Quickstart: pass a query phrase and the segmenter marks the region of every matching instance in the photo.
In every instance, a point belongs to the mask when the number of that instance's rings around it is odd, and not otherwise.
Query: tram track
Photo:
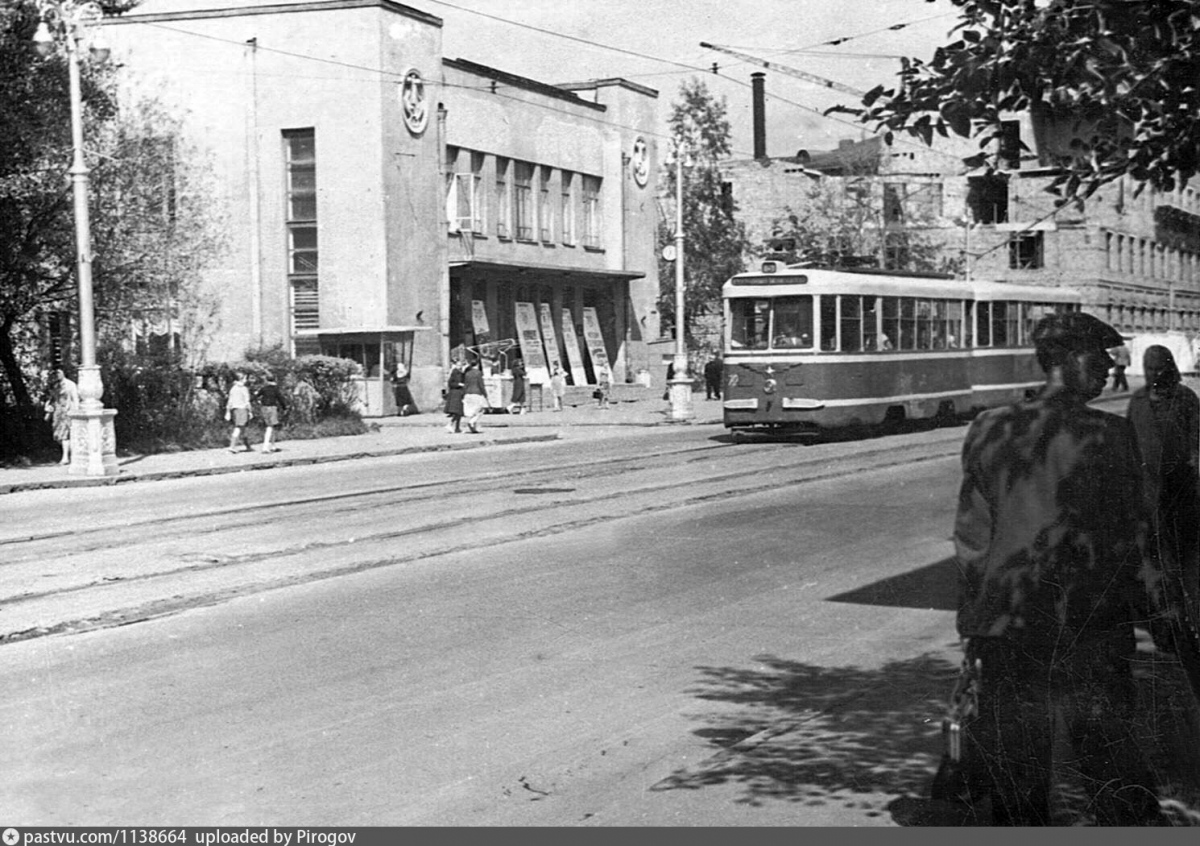
[[[752,447],[758,456],[797,449],[795,444],[765,441],[754,445],[721,443],[655,451],[613,460],[602,466],[582,460],[547,468],[514,471],[510,469],[472,474],[468,481],[457,477],[336,491],[330,493],[235,504],[90,526],[74,526],[57,530],[0,537],[0,549],[70,538],[74,542],[151,527],[164,537],[183,531],[205,534],[255,524],[265,513],[309,506],[357,507],[364,499],[399,496],[388,501],[393,504],[417,504],[441,499],[466,485],[487,485],[502,480],[514,489],[536,489],[547,484],[544,480],[559,481],[573,472],[585,473],[590,478],[620,475],[648,469],[655,460],[683,457],[689,465],[710,460],[715,452],[732,449],[742,452]],[[880,455],[892,451],[892,447],[881,447],[858,453],[862,456]],[[95,541],[92,546],[79,546],[82,551],[103,547],[103,541]],[[205,522],[223,518],[228,521],[206,527]],[[804,464],[828,459],[821,456],[808,459]],[[740,474],[734,473],[725,477],[732,478]]]
[[[171,518],[128,548],[113,550],[103,529],[92,531],[85,544],[57,550],[62,559],[56,569],[43,565],[43,585],[13,592],[4,572],[40,559],[61,537],[24,541],[9,539],[5,564],[0,565],[0,593],[7,594],[0,629],[0,643],[64,631],[76,631],[126,624],[257,593],[390,566],[404,565],[615,523],[623,519],[949,457],[957,452],[959,436],[955,434],[918,445],[889,445],[849,454],[840,451],[808,457],[781,467],[777,455],[795,447],[767,443],[750,453],[738,446],[738,468],[671,479],[662,479],[664,469],[698,464],[721,453],[722,444],[666,450],[619,459],[601,468],[588,461],[524,472],[491,472],[466,479],[409,483],[259,504],[255,521],[238,516],[245,507],[225,508]],[[204,551],[209,537],[237,535],[238,529],[260,524],[263,511],[295,512],[332,503],[339,507],[354,501],[358,522],[338,534],[243,552]],[[437,507],[451,493],[484,480],[504,480],[504,489],[530,489],[535,497],[518,505],[496,502],[479,513],[447,514]],[[78,609],[52,625],[21,627],[40,606],[76,605]],[[400,527],[388,526],[376,516],[418,506],[435,508],[435,513]],[[564,496],[564,471],[586,481]],[[184,531],[190,543],[175,550],[159,548]],[[290,520],[305,520],[304,513],[291,513]],[[160,556],[152,566],[144,563],[151,555]]]

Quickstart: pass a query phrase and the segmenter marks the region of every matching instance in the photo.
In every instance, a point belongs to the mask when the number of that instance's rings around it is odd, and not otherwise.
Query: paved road
[[[391,475],[401,489],[256,512],[225,511],[210,486],[188,529],[186,483],[155,484],[154,522],[113,534],[104,529],[34,542],[59,545],[61,556],[44,562],[47,580],[68,578],[67,572],[187,555],[199,544],[216,556],[262,555],[267,567],[350,566],[388,554],[395,561],[181,612],[137,625],[9,643],[0,650],[4,760],[12,762],[0,791],[0,804],[24,824],[170,822],[177,824],[741,825],[894,824],[888,802],[922,788],[937,750],[936,719],[954,650],[947,602],[892,583],[881,599],[869,586],[894,577],[923,589],[947,554],[948,485],[955,459],[930,457],[927,444],[907,447],[920,462],[900,466],[894,442],[890,470],[867,470],[862,448],[851,465],[813,448],[768,444],[731,448],[698,432],[690,443],[643,441],[637,449],[594,443],[554,453],[531,447],[475,462],[476,484],[439,479],[431,462],[418,486],[404,488],[402,471],[416,461],[358,467],[364,489]],[[288,478],[287,499],[301,500],[329,468],[312,468]],[[426,528],[398,538],[394,527]]]
[[[112,488],[26,492],[6,499],[16,519],[0,528],[0,619],[21,636],[0,647],[0,759],[9,762],[0,802],[22,824],[168,822],[198,825],[888,825],[947,820],[920,802],[939,750],[937,720],[957,662],[949,540],[961,428],[817,447],[763,442],[730,447],[717,428],[694,427],[445,454],[421,454]],[[21,629],[32,618],[60,625]]]

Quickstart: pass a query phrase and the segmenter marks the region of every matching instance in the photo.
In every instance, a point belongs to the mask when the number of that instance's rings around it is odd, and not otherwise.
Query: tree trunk
[[[34,428],[37,424],[37,416],[21,369],[12,346],[11,331],[14,321],[13,315],[7,315],[0,323],[0,364],[3,368],[11,391],[14,408],[0,417],[0,428],[3,432],[5,457],[28,455],[37,438]]]
[[[3,367],[12,393],[12,398],[16,407],[24,412],[30,409],[32,405],[23,373],[18,363],[12,346],[11,329],[14,323],[14,317],[7,314],[0,324],[0,363]]]

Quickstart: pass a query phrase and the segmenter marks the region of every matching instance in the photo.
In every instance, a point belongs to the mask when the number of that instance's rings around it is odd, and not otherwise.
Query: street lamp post
[[[72,416],[70,473],[97,476],[115,475],[118,471],[113,420],[117,411],[103,408],[103,387],[100,369],[96,362],[96,336],[94,314],[91,243],[88,198],[89,171],[84,160],[81,77],[79,59],[80,45],[95,33],[91,31],[104,15],[98,3],[69,0],[37,0],[40,21],[34,37],[35,46],[42,56],[50,55],[56,43],[64,45],[68,61],[73,157],[70,173],[72,179],[76,241],[81,359],[78,377],[80,407]],[[108,51],[93,40],[91,51],[98,60],[105,60]]]
[[[687,141],[680,135],[675,140],[676,180],[676,226],[674,239],[675,255],[675,346],[673,365],[673,378],[668,387],[670,399],[670,419],[675,422],[686,422],[694,417],[692,398],[692,380],[689,373],[689,364],[686,346],[684,244],[683,211],[683,183]]]

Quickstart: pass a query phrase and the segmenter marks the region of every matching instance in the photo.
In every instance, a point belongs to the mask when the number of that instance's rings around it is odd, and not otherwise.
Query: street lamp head
[[[52,51],[53,53],[55,38],[49,26],[43,18],[40,21],[33,37],[35,49],[41,57],[48,57]]]
[[[104,63],[108,61],[111,53],[111,49],[107,42],[103,37],[103,33],[97,32],[92,38],[92,42],[89,48],[90,56],[95,62]]]

